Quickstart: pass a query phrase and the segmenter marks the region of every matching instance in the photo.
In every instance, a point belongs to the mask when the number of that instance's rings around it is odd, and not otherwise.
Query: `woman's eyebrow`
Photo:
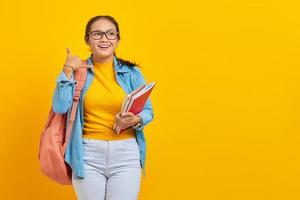
[[[96,29],[97,30],[92,30],[95,31],[106,32],[111,30],[115,30],[113,29],[109,29],[105,31],[103,31]],[[91,31],[91,32],[92,32],[92,31]]]

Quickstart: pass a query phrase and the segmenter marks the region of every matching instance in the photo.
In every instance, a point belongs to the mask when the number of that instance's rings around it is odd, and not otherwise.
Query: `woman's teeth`
[[[106,49],[110,47],[110,45],[98,45],[98,47],[102,49]]]

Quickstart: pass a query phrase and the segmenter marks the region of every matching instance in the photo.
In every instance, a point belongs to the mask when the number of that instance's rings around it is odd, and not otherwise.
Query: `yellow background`
[[[300,164],[299,152],[300,108],[299,61],[300,39],[300,3],[296,0],[225,0],[203,1],[192,0],[178,1],[133,1],[56,1],[1,1],[0,11],[1,23],[1,94],[0,107],[1,111],[0,168],[1,181],[0,186],[0,199],[10,200],[55,199],[77,199],[71,186],[61,186],[51,181],[41,173],[37,157],[40,134],[45,122],[50,107],[56,79],[66,58],[66,47],[83,59],[89,55],[88,48],[83,41],[85,26],[88,20],[95,15],[108,14],[114,16],[120,24],[121,41],[117,51],[118,56],[141,64],[147,82],[156,81],[157,85],[151,96],[155,115],[154,120],[144,129],[147,142],[146,178],[142,179],[140,200],[196,199],[215,200],[300,200]]]

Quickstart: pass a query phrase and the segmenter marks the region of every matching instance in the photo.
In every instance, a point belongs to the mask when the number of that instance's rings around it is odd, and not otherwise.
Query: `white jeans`
[[[78,200],[137,200],[140,189],[141,168],[140,163],[140,156],[138,144],[135,138],[124,139],[120,140],[103,140],[83,138],[83,145],[85,176],[84,180],[72,175],[72,184],[77,196]]]

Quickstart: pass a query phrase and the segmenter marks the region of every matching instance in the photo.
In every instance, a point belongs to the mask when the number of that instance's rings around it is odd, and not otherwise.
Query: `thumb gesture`
[[[76,55],[72,55],[70,49],[68,48],[66,48],[67,52],[67,56],[66,58],[65,65],[63,66],[67,67],[71,67],[74,70],[78,70],[79,68],[83,68],[83,67],[87,68],[87,64],[86,63],[82,61],[80,57]]]

